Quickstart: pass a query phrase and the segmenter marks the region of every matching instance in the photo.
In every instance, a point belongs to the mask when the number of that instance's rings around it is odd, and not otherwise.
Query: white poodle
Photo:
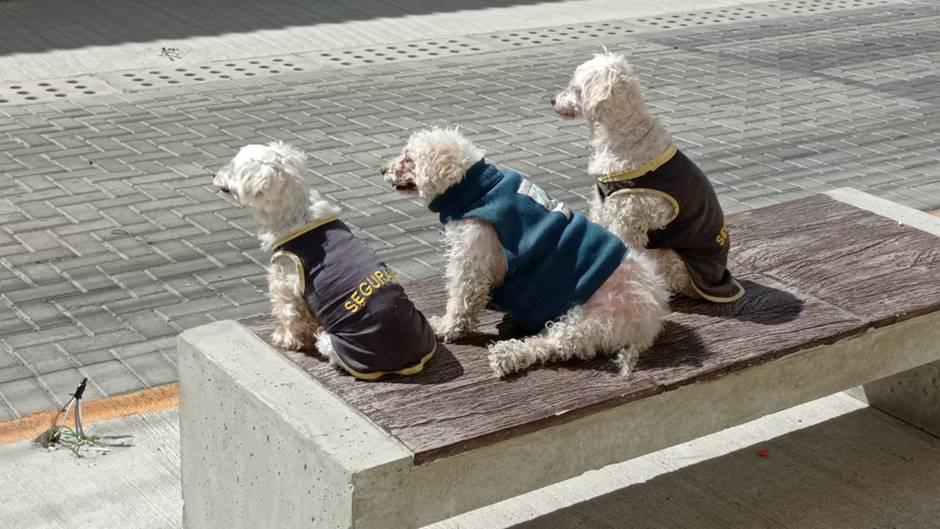
[[[244,146],[231,161],[214,176],[213,184],[252,210],[261,228],[259,233],[262,249],[273,253],[268,278],[272,312],[277,321],[273,342],[286,349],[299,350],[314,347],[334,364],[360,379],[375,380],[387,374],[411,375],[421,371],[434,352],[436,341],[432,329],[424,317],[409,301],[392,270],[379,261],[370,248],[353,236],[349,229],[338,217],[340,209],[322,198],[315,190],[308,189],[306,178],[306,160],[303,152],[280,142]]]
[[[590,216],[621,238],[630,248],[648,249],[673,292],[721,303],[736,301],[745,291],[726,268],[730,239],[725,218],[712,185],[698,167],[673,145],[670,135],[646,109],[638,79],[622,54],[603,53],[577,67],[568,87],[551,100],[554,111],[566,118],[585,117],[591,125],[593,151],[589,163],[589,173],[596,181]]]
[[[651,346],[660,331],[669,296],[664,283],[649,260],[630,251],[617,238],[579,213],[575,213],[514,171],[501,171],[483,160],[483,152],[456,130],[436,129],[414,132],[399,156],[382,169],[387,181],[400,191],[419,195],[442,220],[448,255],[445,277],[448,298],[444,315],[430,320],[440,337],[449,342],[474,331],[480,314],[489,304],[511,314],[515,323],[525,330],[542,332],[524,339],[499,341],[489,347],[490,365],[502,377],[540,363],[577,359],[587,360],[599,354],[622,354],[624,373],[628,372],[638,354]]]

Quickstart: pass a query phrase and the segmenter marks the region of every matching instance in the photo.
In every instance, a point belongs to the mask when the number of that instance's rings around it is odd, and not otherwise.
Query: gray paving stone
[[[69,354],[74,356],[85,352],[97,350],[103,348],[110,348],[119,345],[136,342],[140,340],[141,336],[135,332],[123,329],[119,329],[114,331],[87,336],[80,336],[56,342]]]
[[[51,408],[56,407],[57,403],[53,400],[47,391],[41,386],[36,378],[27,377],[8,382],[0,383],[0,395],[11,405],[16,416],[21,416]]]
[[[152,310],[146,310],[135,313],[122,315],[121,319],[135,331],[146,339],[151,339],[176,335],[176,330],[168,323],[167,318]]]
[[[17,348],[16,352],[30,367],[32,371],[41,375],[46,373],[50,373],[74,367],[74,363],[63,350],[54,343],[50,343],[33,346]]]
[[[0,336],[12,336],[18,333],[22,333],[36,330],[36,327],[18,318],[11,318],[0,321]]]
[[[81,368],[81,372],[86,375],[94,386],[99,389],[102,395],[107,396],[122,394],[145,389],[146,385],[124,364],[116,359],[87,365]]]
[[[64,325],[55,327],[42,329],[37,331],[22,333],[5,335],[0,338],[7,346],[15,350],[21,347],[33,345],[53,343],[59,343],[64,340],[81,336],[85,336],[85,333],[77,327],[70,325]]]
[[[19,364],[0,368],[0,384],[14,381],[26,378],[32,378],[34,371],[25,365],[21,363]]]
[[[161,351],[169,355],[171,352],[175,352],[177,336],[175,335],[145,340],[143,341],[116,346],[110,350],[113,355],[119,358],[125,359],[144,354],[156,351]]]
[[[216,296],[193,300],[188,301],[174,305],[165,306],[155,309],[161,314],[169,320],[175,321],[181,317],[196,314],[205,314],[221,308],[230,306],[232,302],[218,295]]]
[[[56,403],[56,407],[64,406],[83,379],[87,377],[87,374],[74,367],[69,367],[57,371],[41,374],[38,379],[47,388],[49,393]],[[94,400],[105,396],[96,385],[94,381],[90,380],[91,383],[86,386],[86,390],[84,396],[84,400]]]
[[[151,309],[167,305],[175,304],[180,302],[181,297],[164,289],[161,292],[137,297],[121,297],[106,303],[105,306],[110,310],[116,314],[132,313],[147,309]]]
[[[34,301],[17,304],[16,309],[23,315],[33,324],[39,328],[48,328],[70,323],[72,321],[57,307],[49,300],[43,300]]]
[[[162,352],[152,352],[128,358],[124,362],[127,367],[149,387],[153,387],[175,382],[177,379],[177,370],[176,366],[172,364]]]

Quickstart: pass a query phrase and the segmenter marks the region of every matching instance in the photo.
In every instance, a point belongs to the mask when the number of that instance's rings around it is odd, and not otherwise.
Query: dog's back
[[[515,322],[526,330],[538,330],[574,306],[584,303],[607,279],[620,264],[628,250],[620,240],[581,214],[572,212],[561,203],[553,200],[539,188],[514,171],[501,172],[495,167],[482,161],[470,168],[462,181],[433,201],[429,208],[440,213],[442,222],[475,218],[490,224],[496,232],[506,257],[508,267],[503,283],[493,290],[492,300],[494,305],[512,315]]]

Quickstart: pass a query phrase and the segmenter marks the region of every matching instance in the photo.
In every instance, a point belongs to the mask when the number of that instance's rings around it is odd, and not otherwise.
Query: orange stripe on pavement
[[[179,391],[178,384],[170,384],[128,394],[82,402],[82,420],[84,424],[141,413],[149,413],[176,407],[179,403]],[[0,445],[34,438],[51,426],[58,410],[48,410],[0,423]]]

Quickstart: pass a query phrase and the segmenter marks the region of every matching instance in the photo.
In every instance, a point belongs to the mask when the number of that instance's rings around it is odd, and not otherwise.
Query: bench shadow
[[[748,280],[740,280],[741,285],[745,288],[746,294],[739,300],[732,303],[723,304],[691,299],[677,296],[671,300],[670,305],[673,312],[705,316],[723,319],[734,319],[766,325],[772,325],[790,322],[796,320],[802,312],[804,302],[792,293]]]
[[[666,467],[689,452],[676,453],[670,449],[604,470],[593,478],[587,475],[565,486],[583,490],[610,491],[614,487],[624,487],[512,526],[517,529],[566,529],[571,528],[620,529],[628,519],[636,522],[636,527],[684,527],[689,519],[697,529],[724,529],[730,527],[800,527],[806,529],[844,529],[862,527],[934,527],[940,516],[940,502],[936,502],[940,478],[936,470],[940,460],[936,449],[940,442],[869,408],[851,412],[812,426],[671,471]],[[498,520],[520,505],[513,500],[489,508],[488,518]],[[538,497],[529,500],[544,512],[551,508],[549,500]],[[715,440],[696,451],[722,452]],[[758,450],[768,448],[768,458],[759,457]],[[789,525],[794,513],[799,513],[797,525]]]
[[[460,377],[465,373],[464,367],[450,349],[448,344],[438,341],[434,355],[425,365],[424,369],[418,374],[407,376],[390,376],[383,379],[382,383],[410,385],[431,385],[445,383]]]

